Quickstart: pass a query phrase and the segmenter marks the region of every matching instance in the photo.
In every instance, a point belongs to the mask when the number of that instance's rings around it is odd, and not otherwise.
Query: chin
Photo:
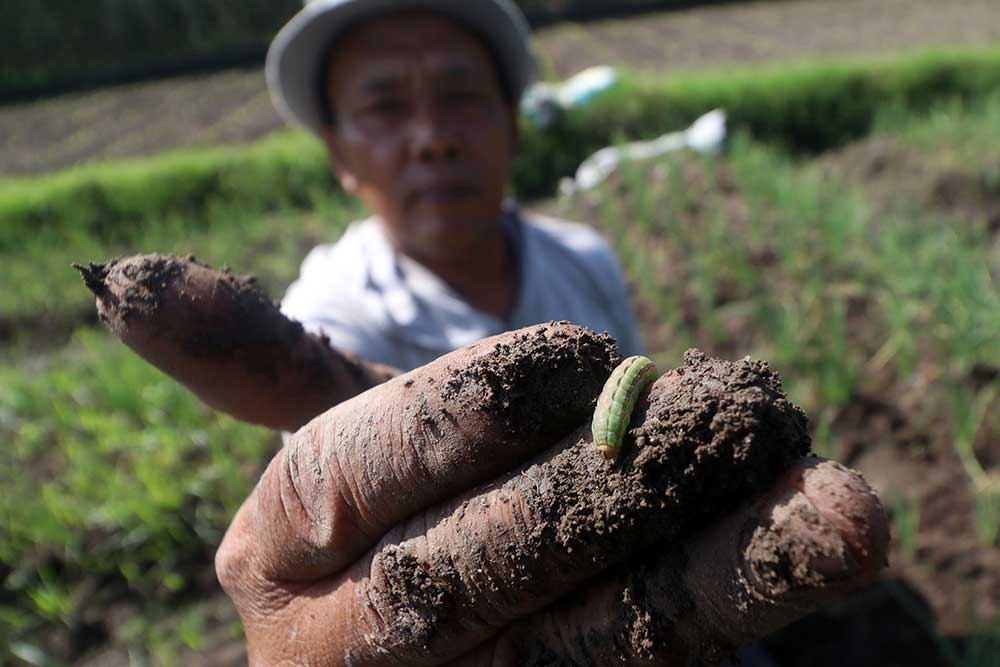
[[[414,226],[433,234],[453,234],[481,236],[497,229],[502,229],[502,215],[499,208],[491,213],[486,213],[479,207],[438,207],[420,212],[413,221]]]
[[[447,217],[439,217],[431,220],[425,219],[420,221],[418,233],[414,234],[414,248],[420,256],[431,257],[442,260],[463,256],[481,249],[483,245],[492,235],[492,226],[470,223],[469,218]]]

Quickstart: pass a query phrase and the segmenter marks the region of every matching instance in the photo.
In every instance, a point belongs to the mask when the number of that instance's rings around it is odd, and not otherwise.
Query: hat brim
[[[316,83],[323,54],[336,38],[357,22],[387,12],[422,9],[445,15],[473,29],[485,40],[497,59],[516,100],[535,79],[535,62],[530,50],[530,29],[519,9],[508,0],[315,0],[307,5],[284,26],[272,42],[268,52],[265,71],[267,84],[275,107],[285,119],[319,136],[324,125]]]

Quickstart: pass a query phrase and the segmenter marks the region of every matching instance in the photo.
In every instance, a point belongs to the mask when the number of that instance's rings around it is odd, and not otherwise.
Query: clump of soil
[[[534,328],[508,342],[496,343],[490,353],[476,358],[470,363],[454,370],[445,383],[442,395],[445,404],[458,404],[500,415],[507,433],[526,434],[545,433],[563,436],[591,412],[604,382],[621,359],[613,337],[577,327],[567,322],[553,322],[548,325]],[[571,420],[568,424],[554,424],[554,415],[565,416]],[[545,394],[549,398],[544,404],[528,398]]]
[[[685,364],[657,382],[674,383],[672,390],[659,393],[634,416],[638,425],[629,432],[635,446],[626,448],[620,460],[610,467],[593,457],[571,450],[552,459],[550,471],[539,471],[551,484],[552,494],[535,494],[530,486],[527,500],[537,514],[546,518],[554,539],[568,548],[583,547],[596,532],[610,536],[642,525],[642,532],[653,531],[662,539],[672,539],[689,527],[766,487],[797,458],[804,456],[811,446],[805,415],[783,395],[778,377],[765,363],[746,359],[735,362],[712,359],[692,349],[685,354]],[[592,448],[591,442],[582,439],[575,447]],[[623,556],[632,545],[621,544]]]

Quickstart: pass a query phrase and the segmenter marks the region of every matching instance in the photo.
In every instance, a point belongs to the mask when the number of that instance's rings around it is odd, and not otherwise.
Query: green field
[[[595,191],[533,201],[530,208],[592,223],[612,241],[628,273],[646,345],[662,369],[676,366],[688,346],[733,359],[748,355],[768,360],[811,419],[816,451],[861,469],[891,508],[895,546],[886,580],[906,582],[932,614],[913,613],[912,599],[897,595],[893,614],[878,617],[888,635],[916,632],[923,642],[910,645],[926,661],[909,664],[994,665],[1000,652],[1000,147],[1000,72],[988,63],[965,95],[950,96],[947,80],[916,105],[882,104],[861,130],[808,152],[790,150],[788,141],[745,121],[719,156],[682,154],[623,168]],[[0,190],[0,210],[30,211],[0,234],[0,276],[16,289],[0,293],[0,435],[11,454],[0,459],[0,665],[8,653],[27,664],[222,664],[221,650],[239,643],[239,625],[214,582],[211,558],[232,515],[279,444],[276,434],[218,415],[131,353],[94,322],[90,298],[69,264],[133,252],[178,252],[256,275],[271,295],[279,298],[309,246],[335,238],[360,209],[332,190],[300,135],[237,151],[184,154],[5,184]],[[682,81],[673,99],[717,89],[735,97],[750,77],[745,73]],[[787,110],[803,67],[771,75],[774,92],[759,98]],[[151,207],[143,196],[170,204]]]

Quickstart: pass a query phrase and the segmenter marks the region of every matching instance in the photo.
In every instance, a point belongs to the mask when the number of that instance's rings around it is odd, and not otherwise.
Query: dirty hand
[[[617,358],[610,339],[570,325],[555,323],[484,340],[341,403],[300,430],[269,466],[231,524],[216,560],[219,578],[243,617],[251,665],[380,665],[687,664],[691,660],[712,661],[866,581],[884,564],[888,538],[883,508],[859,476],[832,462],[801,458],[808,446],[802,416],[783,399],[773,374],[754,362],[719,365],[696,355],[655,383],[637,412],[633,437],[615,462],[605,460],[588,438],[590,409]],[[709,516],[711,527],[695,530]]]
[[[98,314],[121,340],[143,358],[184,385],[207,404],[246,422],[292,432],[328,408],[394,376],[399,372],[385,365],[367,362],[332,348],[324,338],[304,331],[302,325],[285,317],[267,295],[256,288],[254,278],[216,270],[190,257],[152,254],[125,257],[98,264],[77,265],[87,286],[96,296]]]

